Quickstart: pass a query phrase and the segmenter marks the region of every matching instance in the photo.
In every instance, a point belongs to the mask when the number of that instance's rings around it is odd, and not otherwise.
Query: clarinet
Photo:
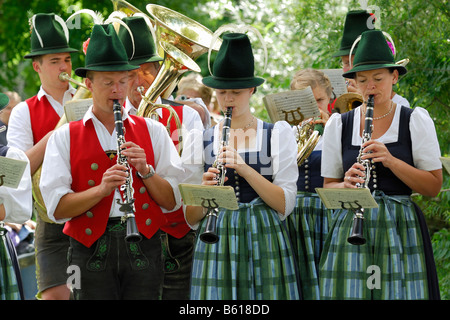
[[[363,165],[365,173],[365,179],[364,183],[357,183],[356,186],[358,188],[368,188],[370,180],[371,170],[371,161],[368,159],[360,159],[364,154],[362,145],[371,139],[373,128],[373,119],[374,97],[373,95],[370,95],[367,102],[366,107],[364,130],[362,136],[362,141],[359,153],[357,158],[357,162]],[[363,230],[364,208],[359,207],[359,208],[355,210],[351,235],[349,236],[347,240],[350,244],[355,245],[361,245],[365,244],[366,240],[363,235]]]
[[[219,211],[217,207],[208,208],[206,225],[205,230],[199,237],[203,242],[212,244],[217,242],[219,238],[216,232],[216,223]],[[228,146],[229,140],[230,129],[232,113],[232,107],[227,107],[224,120],[222,131],[222,138],[220,146],[220,150],[221,149],[226,146]],[[220,173],[217,173],[215,178],[218,186],[223,186],[225,181],[226,172],[226,168],[224,163],[218,160],[219,152],[212,166],[218,169]]]
[[[132,243],[141,241],[142,237],[138,230],[135,218],[135,209],[134,205],[135,199],[133,198],[134,190],[132,186],[133,180],[132,170],[128,163],[127,158],[122,153],[121,145],[125,142],[121,108],[122,108],[118,100],[114,100],[113,109],[114,110],[115,124],[117,136],[117,163],[126,167],[127,167],[128,176],[125,183],[119,187],[122,192],[123,190],[123,201],[117,198],[117,202],[120,206],[120,211],[125,214],[121,217],[121,222],[126,224],[126,232],[125,241]]]

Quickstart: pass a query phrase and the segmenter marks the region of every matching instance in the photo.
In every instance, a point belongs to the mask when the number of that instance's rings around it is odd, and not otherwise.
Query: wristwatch
[[[147,179],[151,177],[155,174],[155,171],[152,165],[147,164],[148,169],[149,167],[149,172],[145,175],[141,175],[138,171],[137,174],[140,178],[144,180],[145,179]]]

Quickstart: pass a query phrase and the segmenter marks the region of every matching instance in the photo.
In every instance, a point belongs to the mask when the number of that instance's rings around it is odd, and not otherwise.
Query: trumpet
[[[203,242],[212,244],[217,242],[219,238],[216,232],[216,222],[218,215],[218,207],[212,207],[208,208],[206,225],[205,230],[199,237]],[[226,111],[223,125],[222,130],[222,138],[220,146],[220,149],[228,145],[229,141],[230,129],[232,113],[232,107],[228,107]],[[218,186],[223,186],[225,181],[226,173],[226,168],[224,163],[218,160],[219,152],[212,166],[216,168],[220,171],[216,175],[215,179]]]
[[[365,169],[365,180],[363,184],[359,183],[355,184],[359,188],[367,188],[370,181],[371,169],[371,164],[369,159],[364,159],[360,158],[364,155],[362,145],[371,139],[373,128],[373,119],[374,97],[373,95],[370,95],[367,102],[366,106],[365,121],[364,130],[362,136],[362,140],[360,150],[357,158],[357,162],[362,164]],[[361,208],[356,209],[353,221],[352,231],[350,235],[347,240],[350,244],[357,245],[363,245],[366,241],[363,235],[364,208],[360,207]]]
[[[133,180],[133,176],[126,157],[122,153],[121,145],[125,142],[123,125],[121,109],[121,105],[118,100],[114,100],[113,108],[114,112],[116,132],[117,136],[117,163],[127,167],[128,176],[125,183],[120,188],[123,193],[123,203],[119,198],[116,202],[120,205],[120,209],[124,214],[120,220],[127,223],[125,240],[128,242],[137,242],[141,241],[142,237],[139,232],[137,226],[135,219],[135,209],[134,205],[135,199],[133,198],[134,190],[132,186]]]

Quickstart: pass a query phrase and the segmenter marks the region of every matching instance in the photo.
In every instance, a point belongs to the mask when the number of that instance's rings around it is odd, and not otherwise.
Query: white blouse
[[[65,124],[54,132],[48,141],[42,168],[40,187],[41,191],[47,210],[49,218],[58,223],[63,223],[71,219],[64,219],[56,220],[54,217],[54,212],[60,200],[65,194],[75,192],[71,189],[72,179],[70,164],[70,135],[69,124]],[[175,208],[171,211],[178,209],[181,205],[181,196],[179,192],[178,185],[180,178],[185,174],[181,164],[181,160],[164,126],[160,123],[144,117],[151,139],[154,152],[155,168],[155,172],[170,183],[173,189],[174,195],[177,203]],[[92,112],[92,105],[83,117],[83,123],[89,120],[93,121],[94,127],[98,138],[103,150],[117,150],[117,141],[115,128],[111,135],[104,126],[95,116]],[[116,190],[114,198],[111,203],[110,216],[121,216],[124,214],[119,211],[119,205],[117,205],[116,199],[120,199],[120,192]],[[129,118],[126,110],[123,114],[123,121]],[[163,207],[162,212],[167,212]],[[135,123],[130,119],[131,123]]]
[[[4,222],[13,223],[23,223],[30,219],[32,214],[32,186],[29,161],[24,152],[19,149],[10,146],[5,156],[14,159],[26,161],[27,163],[26,167],[18,187],[17,189],[10,188],[5,186],[0,186],[0,204],[3,203],[6,214]]]
[[[442,168],[442,164],[440,160],[440,149],[433,121],[429,115],[428,111],[420,107],[416,107],[411,115],[409,126],[412,144],[412,153],[415,167],[422,170],[428,171],[437,170]],[[341,142],[342,130],[341,114],[333,114],[327,122],[325,128],[323,136],[323,144],[321,170],[321,175],[326,178],[332,178],[339,179],[344,177],[342,158],[342,146]],[[375,140],[385,144],[396,142],[398,138],[400,115],[401,108],[397,106],[393,120],[389,128],[384,135]],[[360,107],[357,107],[354,113],[352,143],[353,146],[360,146],[362,139],[359,132],[361,117]]]
[[[285,198],[285,215],[279,213],[280,219],[284,219],[291,213],[295,206],[297,190],[298,169],[296,159],[297,147],[294,135],[290,125],[284,121],[276,122],[272,131],[271,144],[271,149],[273,176],[273,183],[283,189]],[[201,184],[205,161],[203,143],[203,132],[194,129],[185,139],[185,142],[182,157],[182,161],[186,174],[185,178],[183,182],[193,184]],[[244,150],[242,149],[236,150],[240,153],[256,151],[261,151],[263,143],[263,121],[258,119],[257,124],[257,136],[255,148]],[[213,154],[216,155],[220,142],[219,124],[214,127]]]

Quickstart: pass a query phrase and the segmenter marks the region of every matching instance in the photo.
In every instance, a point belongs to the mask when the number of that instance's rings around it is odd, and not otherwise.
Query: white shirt
[[[276,122],[272,131],[271,144],[271,149],[273,176],[273,183],[283,189],[285,198],[285,215],[279,213],[280,219],[284,219],[291,213],[295,206],[297,190],[298,169],[296,160],[297,152],[297,146],[293,132],[290,125],[284,121]],[[201,184],[204,167],[204,163],[203,132],[194,129],[186,138],[182,158],[183,165],[186,175],[184,183],[197,184]],[[236,150],[240,153],[255,151],[261,151],[263,143],[263,121],[258,119],[257,124],[257,133],[256,146],[252,149],[246,150],[242,149]],[[215,155],[219,148],[220,140],[219,125],[214,126],[213,150]],[[195,229],[199,226],[190,226]]]
[[[70,164],[70,135],[69,124],[66,124],[54,132],[48,141],[42,168],[40,186],[48,214],[49,218],[58,223],[63,223],[71,219],[64,219],[56,220],[54,217],[54,212],[62,196],[68,193],[75,192],[71,189],[72,179]],[[180,158],[163,125],[153,120],[145,119],[152,142],[154,152],[155,168],[155,172],[171,184],[177,204],[174,210],[178,209],[181,205],[181,198],[178,187],[179,180],[184,174]],[[86,113],[82,120],[84,124],[89,120],[93,121],[94,127],[98,138],[103,150],[117,150],[117,141],[115,128],[111,135],[104,126],[95,116],[92,112],[92,105]],[[124,214],[119,211],[119,206],[115,199],[120,199],[120,194],[117,189],[111,205],[110,216],[121,216]],[[123,114],[123,121],[128,120],[134,123],[125,111]],[[167,211],[162,208],[163,213]]]
[[[403,97],[396,93],[392,99],[393,102],[400,106],[403,106],[410,107],[409,101]]]
[[[442,168],[442,164],[440,160],[440,149],[433,121],[426,110],[417,106],[411,115],[409,126],[412,144],[412,153],[415,167],[419,169],[428,171],[437,170]],[[342,123],[340,114],[333,114],[327,122],[324,130],[323,139],[324,143],[322,153],[321,174],[323,177],[341,179],[344,175],[342,161],[342,145],[341,141],[342,131]],[[400,115],[401,108],[397,106],[391,125],[384,135],[375,140],[385,144],[396,142],[398,138]],[[360,123],[360,107],[357,107],[354,113],[352,145],[360,147],[362,139],[359,133]]]
[[[27,163],[26,167],[18,187],[17,189],[10,188],[5,186],[0,186],[0,204],[3,203],[6,214],[4,222],[13,223],[18,223],[20,224],[25,222],[31,218],[32,210],[32,186],[29,161],[24,152],[19,149],[10,146],[5,156],[14,159],[26,161]]]
[[[12,111],[9,119],[7,136],[8,146],[12,146],[26,152],[34,146],[35,142],[34,142],[29,109],[27,102],[23,101],[16,106]],[[51,96],[52,95],[47,94],[41,86],[37,96],[39,102],[44,95],[45,95],[52,107],[60,117],[64,114],[64,104],[71,100],[76,91],[69,83],[69,89],[65,92],[62,105]]]

